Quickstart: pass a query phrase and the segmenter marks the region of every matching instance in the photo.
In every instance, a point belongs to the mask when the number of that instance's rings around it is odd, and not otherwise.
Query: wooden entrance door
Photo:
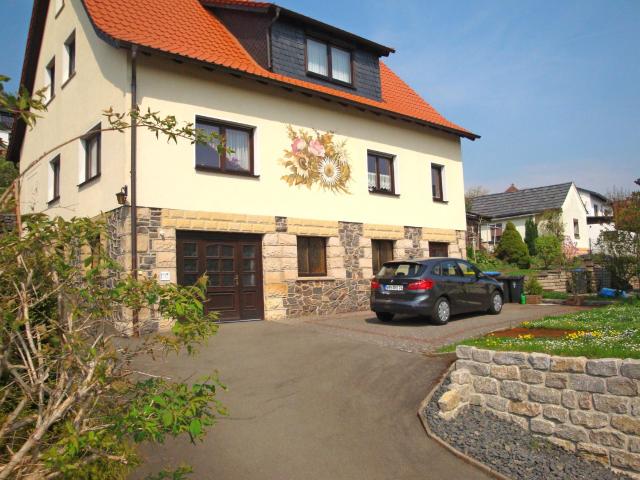
[[[208,275],[206,311],[218,311],[220,320],[263,319],[261,247],[261,237],[257,235],[187,232],[178,232],[177,245],[177,264],[178,282],[182,285],[192,285],[203,274]]]

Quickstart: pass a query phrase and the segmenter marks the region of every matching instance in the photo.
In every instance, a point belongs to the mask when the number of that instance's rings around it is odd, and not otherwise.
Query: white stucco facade
[[[102,112],[110,107],[119,112],[125,112],[130,101],[128,84],[129,68],[126,51],[116,49],[98,38],[79,0],[65,1],[59,13],[55,14],[55,2],[50,2],[35,80],[35,90],[47,86],[46,65],[55,58],[56,72],[54,97],[48,103],[47,110],[37,122],[34,128],[26,131],[20,158],[20,168],[23,172],[33,161],[62,143],[86,133],[100,123],[106,127]],[[129,135],[115,132],[105,132],[102,136],[101,176],[88,184],[79,188],[81,164],[84,160],[83,141],[75,140],[45,156],[36,167],[29,170],[21,185],[22,212],[45,212],[50,215],[68,218],[75,216],[94,216],[117,207],[115,192],[128,182],[129,162]],[[66,79],[64,73],[65,43],[74,30],[76,46],[76,71],[72,78]],[[60,155],[60,200],[50,205],[50,161]]]
[[[184,140],[172,144],[145,129],[138,129],[138,205],[146,207],[267,215],[392,225],[406,225],[453,230],[465,230],[463,170],[459,137],[330,104],[187,64],[178,64],[162,57],[140,55],[138,66],[138,99],[143,111],[149,108],[163,115],[173,115],[181,122],[195,122],[196,115],[254,127],[255,177],[243,177],[195,170],[195,146]],[[67,1],[59,15],[48,14],[35,83],[36,89],[47,85],[46,65],[56,57],[56,90],[46,113],[33,129],[26,132],[21,155],[21,169],[34,159],[67,139],[82,135],[97,125],[108,126],[101,112],[109,107],[122,113],[130,107],[130,59],[126,50],[114,48],[97,36],[79,0]],[[84,158],[83,141],[76,140],[53,152],[26,176],[22,188],[22,205],[25,212],[46,212],[53,216],[93,216],[117,207],[115,193],[129,183],[130,157],[130,133],[102,132],[101,176],[80,187]],[[349,193],[332,193],[313,187],[289,186],[281,178],[286,172],[280,160],[291,142],[287,135],[288,124],[294,128],[334,132],[337,141],[345,141],[351,169]],[[372,194],[367,189],[367,153],[369,149],[394,156],[395,196]],[[76,39],[76,72],[72,79],[64,79],[64,42],[75,29]],[[443,166],[445,202],[433,202],[431,192],[431,163]],[[49,161],[59,154],[61,159],[60,199],[51,205]]]
[[[584,253],[588,252],[590,245],[590,234],[591,230],[587,224],[587,211],[576,186],[572,184],[562,205],[561,210],[561,215],[564,226],[565,237],[573,241],[580,252]],[[495,239],[495,227],[492,230],[492,226],[497,226],[500,229],[504,230],[508,222],[512,222],[524,240],[526,229],[526,221],[530,218],[539,223],[539,215],[543,212],[537,212],[534,214],[520,216],[496,218],[482,223],[481,230],[481,237],[483,244],[489,248],[493,248],[493,242]],[[543,225],[538,224],[538,228],[541,229]]]

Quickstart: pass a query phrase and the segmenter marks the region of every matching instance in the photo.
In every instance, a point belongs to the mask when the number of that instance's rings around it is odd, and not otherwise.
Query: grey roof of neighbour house
[[[523,189],[513,192],[507,192],[480,196],[473,199],[470,211],[474,213],[493,218],[505,218],[538,213],[551,209],[561,208],[569,192],[572,182],[533,188]]]

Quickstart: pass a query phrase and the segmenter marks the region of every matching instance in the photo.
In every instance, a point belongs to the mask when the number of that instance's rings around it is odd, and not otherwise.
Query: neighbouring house
[[[613,222],[613,210],[610,200],[605,196],[594,191],[582,188],[578,188],[581,197],[587,211],[587,228],[589,243],[589,252],[598,251],[598,241],[602,233],[614,230],[615,226]]]
[[[24,178],[21,193],[22,210],[66,217],[106,214],[113,239],[108,252],[128,267],[167,282],[190,284],[206,272],[209,278],[207,308],[220,312],[223,319],[267,319],[368,309],[369,279],[382,263],[393,258],[465,255],[465,215],[461,140],[479,137],[444,118],[380,60],[395,50],[271,3],[236,0],[162,0],[132,2],[127,0],[35,0],[22,81],[31,91],[47,86],[48,111],[32,130],[17,121],[9,156],[23,167],[39,155],[71,137],[83,137],[56,150]],[[167,142],[142,127],[123,133],[100,131],[109,125],[102,113],[107,107],[123,113],[136,104],[223,135],[231,152],[219,155],[214,146]]]
[[[573,182],[568,182],[560,184],[533,188],[518,189],[512,184],[506,192],[481,196],[474,198],[470,209],[471,213],[488,217],[488,221],[481,223],[481,241],[483,246],[491,250],[497,245],[508,222],[512,222],[523,238],[525,237],[525,224],[530,217],[539,222],[539,215],[548,210],[560,210],[565,230],[565,235],[574,242],[580,253],[588,253],[590,246],[589,232],[587,222],[587,211],[579,190]]]
[[[491,218],[468,211],[466,214],[466,223],[467,227],[466,234],[466,243],[467,247],[472,246],[474,250],[480,250],[482,245],[481,238],[481,228],[483,223],[487,223]]]
[[[9,112],[5,110],[0,109],[0,156],[4,156],[6,152],[7,147],[9,143],[10,135],[11,130],[13,125],[14,119],[13,115]]]

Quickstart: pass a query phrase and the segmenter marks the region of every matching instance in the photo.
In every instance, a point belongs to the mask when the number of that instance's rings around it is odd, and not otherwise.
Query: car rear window
[[[419,276],[424,268],[422,264],[411,262],[397,262],[392,263],[385,263],[378,274],[379,277],[401,277],[405,276],[410,277]]]

